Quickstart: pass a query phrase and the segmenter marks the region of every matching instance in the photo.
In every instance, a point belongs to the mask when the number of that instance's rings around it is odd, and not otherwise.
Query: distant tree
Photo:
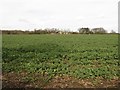
[[[83,34],[87,34],[91,33],[89,28],[80,28],[78,29],[79,33]]]
[[[103,28],[94,28],[90,30],[92,31],[92,32],[96,34],[104,34],[108,32]]]
[[[114,34],[117,33],[113,30],[112,29],[110,33]]]

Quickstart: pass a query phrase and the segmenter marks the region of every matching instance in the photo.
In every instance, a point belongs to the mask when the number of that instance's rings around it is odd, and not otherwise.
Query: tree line
[[[108,33],[107,30],[106,30],[103,28],[95,28],[91,29],[87,28],[78,28],[78,32],[76,32],[68,30],[62,30],[55,28],[50,28],[52,29],[48,28],[47,28],[45,29],[34,29],[33,31],[25,30],[26,31],[20,30],[0,30],[1,33],[2,31],[2,34],[107,34]],[[115,34],[116,32],[112,30],[111,31],[110,33],[112,34]]]
[[[94,28],[90,30],[89,28],[80,28],[78,29],[79,33],[86,34],[103,34],[108,33],[107,30],[106,30],[103,28]]]

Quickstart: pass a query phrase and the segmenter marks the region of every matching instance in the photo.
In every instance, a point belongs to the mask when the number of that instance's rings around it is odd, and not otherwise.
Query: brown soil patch
[[[44,76],[39,73],[33,74],[29,74],[25,72],[17,73],[12,72],[8,73],[3,73],[2,78],[2,87],[5,88],[30,88],[34,87],[35,88],[39,88],[45,85],[43,84],[46,84],[45,79],[46,81],[47,76]]]
[[[3,73],[2,78],[2,82],[3,88],[29,88],[27,87],[32,88],[30,87],[35,88],[114,88],[118,87],[118,86],[120,82],[117,78],[112,80],[107,80],[99,78],[93,79],[78,79],[73,77],[67,76],[69,75],[56,76],[52,78],[52,79],[48,81],[47,77],[49,76],[46,75],[44,76],[39,73],[31,74],[29,74],[25,72],[18,73],[20,74],[13,72],[9,72],[11,73]],[[27,77],[29,78],[24,78]],[[31,77],[28,77],[29,76]]]
[[[49,82],[44,88],[117,88],[118,86],[119,80],[118,79],[110,80],[105,80],[100,78],[92,79],[79,79],[65,75],[66,76],[59,77],[61,76],[57,76],[55,77],[50,81]]]

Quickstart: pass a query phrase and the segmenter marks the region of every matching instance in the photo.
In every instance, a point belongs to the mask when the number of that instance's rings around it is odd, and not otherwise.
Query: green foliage
[[[9,72],[16,71],[16,72],[24,70],[29,71],[27,72],[32,73],[38,72],[40,73],[49,75],[48,81],[50,79],[57,74],[62,75],[60,74],[65,74],[79,78],[90,78],[101,77],[109,79],[111,79],[115,77],[119,77],[118,70],[119,70],[118,63],[118,40],[117,35],[3,35],[3,45],[2,49],[3,53],[2,54],[3,62],[2,64],[3,72]],[[24,79],[28,81],[32,79],[30,78],[26,78]]]

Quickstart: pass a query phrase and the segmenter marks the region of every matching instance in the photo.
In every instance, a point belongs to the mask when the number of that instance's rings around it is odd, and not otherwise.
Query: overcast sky
[[[118,30],[118,1],[120,0],[0,0],[0,29],[27,29],[32,30],[35,28],[39,29],[40,28],[52,28],[69,29],[73,31],[77,31],[78,28],[83,27],[95,28],[96,27],[102,27],[109,31],[114,30],[117,32]]]

